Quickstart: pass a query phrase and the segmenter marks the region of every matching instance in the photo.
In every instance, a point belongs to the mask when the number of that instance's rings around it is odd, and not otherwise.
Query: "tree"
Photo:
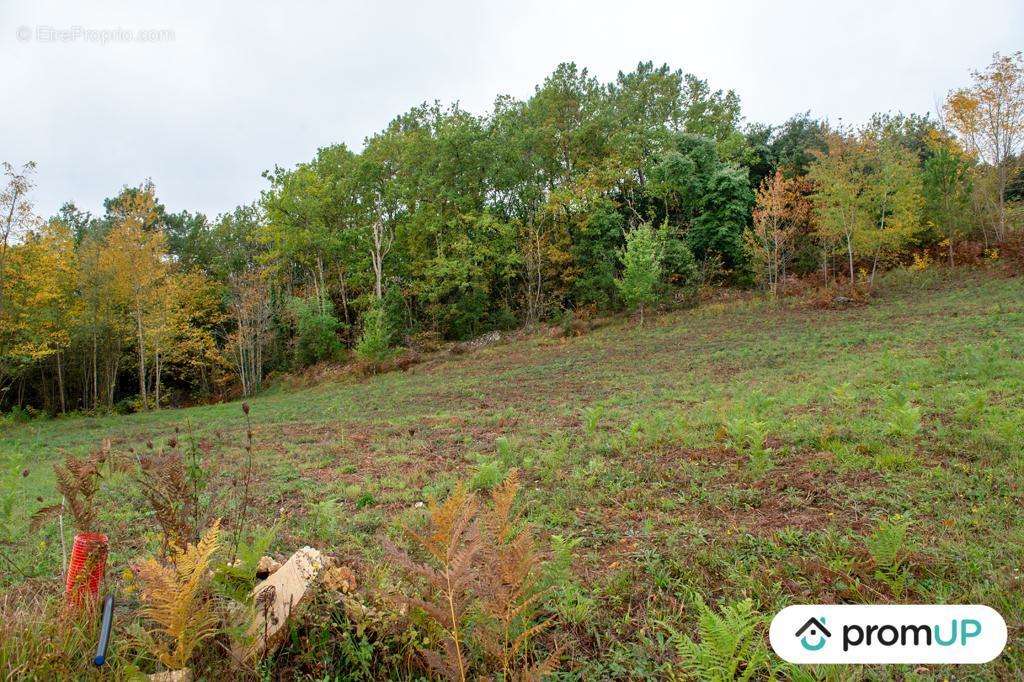
[[[19,244],[11,246],[6,255],[7,269],[0,293],[8,303],[0,320],[0,388],[7,389],[11,382],[50,358],[57,358],[56,371],[60,390],[59,403],[64,411],[64,376],[61,355],[69,345],[74,288],[74,253],[70,235],[60,224],[50,223],[38,231],[30,231]]]
[[[878,265],[894,257],[909,242],[920,227],[920,215],[923,201],[917,156],[910,150],[885,140],[879,140],[868,130],[857,134],[837,132],[830,136],[828,154],[820,157],[811,168],[809,176],[815,184],[814,203],[819,235],[826,247],[827,256],[837,243],[845,251],[851,288],[855,283],[855,261],[862,256],[872,259],[869,284],[873,284]]]
[[[919,170],[919,157],[912,150],[884,139],[879,141],[869,136],[863,148],[865,155],[862,171],[864,175],[863,208],[868,216],[867,229],[864,234],[864,246],[872,258],[869,285],[873,286],[878,264],[891,262],[914,237],[921,228],[923,203],[922,182]]]
[[[640,326],[644,325],[644,308],[646,304],[656,301],[658,287],[661,281],[661,248],[660,241],[656,232],[648,222],[635,227],[626,234],[626,245],[621,254],[623,268],[622,277],[615,282],[623,299],[629,307],[638,310],[640,317]]]
[[[787,179],[779,169],[772,177],[764,179],[756,194],[756,204],[753,210],[753,225],[744,232],[744,243],[759,279],[775,297],[777,286],[786,274],[786,268],[792,254],[795,240],[801,228],[809,222],[813,206],[804,193],[804,182],[796,178]]]
[[[864,177],[858,167],[861,154],[859,143],[849,135],[835,133],[830,136],[828,154],[820,156],[810,169],[809,176],[815,185],[814,203],[818,234],[825,246],[824,252],[827,256],[838,242],[845,248],[848,264],[850,287],[854,286],[855,276],[854,272],[855,244],[860,242],[859,236],[866,230],[869,218],[863,209]]]
[[[1020,157],[1024,143],[1024,57],[1019,51],[1010,55],[995,54],[992,61],[984,71],[972,71],[973,85],[952,91],[947,98],[944,109],[945,121],[959,136],[967,148],[983,162],[993,176],[992,188],[995,217],[993,226],[996,240],[1003,239],[1008,232],[1007,194],[1008,184],[1023,161]]]
[[[35,173],[35,162],[28,162],[18,171],[9,163],[5,161],[1,166],[7,183],[0,192],[0,319],[5,311],[4,288],[5,273],[8,248],[39,221],[27,196],[33,187],[31,176]]]
[[[969,231],[971,198],[973,193],[972,166],[951,142],[938,140],[933,143],[934,151],[925,163],[923,174],[923,188],[925,200],[925,214],[929,223],[942,237],[948,249],[949,265],[954,266],[954,242]]]
[[[163,232],[152,227],[158,222],[157,205],[153,185],[147,182],[138,189],[123,193],[115,205],[114,221],[101,256],[101,266],[113,283],[116,298],[124,307],[133,322],[137,354],[139,395],[143,409],[148,409],[146,360],[152,334],[168,308],[160,306],[161,288],[169,274],[169,265],[166,256],[166,242]]]
[[[270,339],[271,315],[270,297],[266,270],[254,268],[229,275],[229,312],[235,327],[228,337],[228,348],[240,382],[243,396],[252,396],[260,390],[264,373],[264,353]]]
[[[726,267],[735,268],[743,264],[742,235],[748,221],[753,198],[746,170],[720,159],[714,142],[709,138],[683,133],[673,135],[670,145],[659,157],[649,171],[651,197],[660,200],[664,218],[683,233],[694,256],[701,261],[720,258]]]

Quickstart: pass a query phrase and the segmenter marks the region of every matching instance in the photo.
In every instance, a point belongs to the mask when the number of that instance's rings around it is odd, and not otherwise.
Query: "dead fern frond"
[[[71,455],[66,456],[64,463],[54,465],[57,491],[64,497],[64,504],[50,505],[39,510],[33,516],[32,523],[37,527],[49,517],[58,513],[64,508],[70,512],[76,531],[82,533],[95,532],[96,528],[97,510],[94,499],[98,490],[101,477],[100,468],[107,458],[109,451],[109,441],[105,441],[102,447],[85,458],[77,458]]]
[[[139,457],[139,473],[136,480],[154,513],[155,518],[163,533],[163,543],[162,552],[165,556],[170,548],[186,546],[195,539],[198,531],[194,526],[196,500],[193,494],[182,455],[176,449],[163,452],[157,452]]]
[[[491,494],[491,506],[484,515],[485,538],[483,556],[484,568],[481,572],[480,605],[486,617],[478,626],[478,638],[504,679],[532,679],[538,670],[555,664],[546,660],[540,667],[530,665],[528,648],[531,640],[550,625],[550,619],[535,621],[537,603],[546,593],[540,586],[541,564],[531,527],[524,523],[513,507],[519,490],[519,473],[513,468],[502,484],[496,487]]]
[[[136,568],[141,587],[140,596],[143,606],[142,615],[156,624],[148,631],[142,642],[168,669],[175,670],[185,667],[197,646],[216,633],[217,619],[207,594],[210,578],[210,563],[219,546],[219,519],[206,532],[197,544],[186,545],[184,549],[174,545],[169,565],[150,557]]]
[[[481,547],[477,520],[478,503],[475,496],[460,483],[442,504],[430,499],[428,507],[429,520],[426,533],[406,528],[406,532],[429,557],[430,563],[420,563],[414,560],[403,550],[385,541],[385,549],[395,562],[409,574],[426,580],[430,586],[428,598],[406,598],[408,604],[421,610],[443,630],[442,651],[424,650],[420,652],[424,660],[431,669],[447,678],[463,682],[467,679],[468,667],[464,643],[464,615],[470,603],[470,588],[474,580],[472,568]]]
[[[425,580],[430,589],[421,596],[404,598],[408,605],[421,611],[445,632],[439,648],[421,651],[422,658],[431,670],[449,679],[464,681],[469,676],[465,643],[471,640],[482,650],[485,667],[474,674],[493,673],[495,679],[514,680],[538,679],[553,670],[561,653],[557,650],[539,662],[530,650],[530,642],[550,625],[550,619],[538,621],[536,617],[537,605],[546,593],[540,585],[541,565],[532,530],[514,509],[519,487],[519,473],[513,469],[491,493],[489,506],[482,510],[476,498],[460,483],[444,503],[429,502],[428,525],[424,531],[405,530],[429,559],[421,563],[388,541],[384,542],[386,551],[408,576]],[[470,608],[482,617],[473,619],[473,629],[468,629],[464,616]]]

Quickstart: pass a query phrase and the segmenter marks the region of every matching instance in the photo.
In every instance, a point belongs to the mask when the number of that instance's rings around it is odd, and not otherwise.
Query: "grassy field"
[[[418,515],[417,502],[445,494],[458,479],[485,491],[514,466],[523,470],[526,515],[558,556],[572,555],[572,575],[547,604],[566,642],[561,668],[586,679],[662,676],[675,660],[677,633],[695,634],[697,597],[714,607],[749,598],[766,618],[788,603],[841,602],[985,603],[1002,612],[1010,630],[1009,644],[999,660],[983,667],[816,671],[837,678],[1021,678],[1024,674],[1024,430],[1024,280],[959,273],[955,275],[891,273],[872,305],[839,311],[743,299],[665,315],[637,330],[621,321],[573,339],[539,336],[458,356],[433,358],[404,372],[273,391],[251,401],[260,523],[283,522],[274,548],[285,553],[305,544],[325,547],[352,561],[367,586],[390,580],[378,549],[381,535],[397,536],[396,523]],[[202,442],[217,486],[230,486],[244,459],[245,422],[239,402],[132,416],[78,417],[2,427],[0,450],[4,463],[28,469],[16,514],[14,547],[27,575],[40,578],[60,571],[59,539],[53,524],[29,535],[26,518],[35,508],[54,501],[52,465],[66,452],[82,454],[110,437],[116,454],[173,436]],[[107,477],[100,496],[115,567],[152,547],[154,528],[127,472]],[[23,579],[7,571],[7,584]]]

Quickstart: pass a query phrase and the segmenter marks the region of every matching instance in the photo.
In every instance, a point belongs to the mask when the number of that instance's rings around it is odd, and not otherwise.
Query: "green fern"
[[[896,515],[880,524],[873,534],[865,538],[864,543],[875,565],[875,577],[888,585],[896,598],[900,598],[904,595],[911,577],[905,565],[907,555],[910,550],[907,535],[911,524],[910,520],[900,515]]]
[[[698,596],[697,608],[700,613],[698,624],[699,642],[670,629],[670,634],[680,656],[680,668],[676,677],[723,682],[735,680],[751,680],[773,674],[768,650],[762,632],[764,619],[755,609],[752,601],[748,599],[721,608],[720,613],[713,611]]]
[[[922,411],[920,407],[914,406],[908,398],[899,392],[893,392],[888,398],[885,405],[887,429],[890,436],[901,438],[912,438],[918,435],[922,429]]]

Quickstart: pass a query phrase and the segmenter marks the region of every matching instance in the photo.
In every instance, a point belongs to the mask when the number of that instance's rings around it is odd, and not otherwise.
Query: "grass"
[[[492,489],[512,466],[522,470],[525,510],[562,574],[548,608],[570,641],[561,666],[585,678],[660,676],[678,661],[679,642],[698,635],[699,604],[749,608],[766,618],[789,603],[848,602],[986,603],[1002,613],[1011,631],[1007,649],[997,661],[969,672],[982,679],[1024,676],[1024,479],[1024,281],[957,272],[951,277],[882,282],[882,297],[866,307],[831,312],[746,298],[650,319],[642,330],[618,323],[572,339],[537,337],[457,357],[433,359],[408,371],[296,389],[277,388],[250,401],[255,444],[255,508],[263,526],[280,523],[274,547],[286,552],[308,543],[327,545],[370,573],[382,557],[378,542],[431,496],[444,497],[458,479],[481,491]],[[30,512],[54,501],[52,465],[65,452],[83,454],[110,437],[115,454],[185,434],[208,447],[212,491],[235,484],[245,462],[243,417],[237,403],[127,416],[74,417],[1,427],[0,464],[29,470],[17,483],[11,546],[26,577],[43,580],[60,571],[60,544],[54,524],[29,534]],[[124,472],[103,480],[100,524],[111,537],[113,572],[153,545],[152,524]],[[874,678],[898,678],[916,673],[894,666],[870,671]],[[925,680],[963,674],[951,668],[934,667],[915,675]],[[816,674],[856,680],[866,671],[818,670]],[[8,570],[2,578],[9,585],[25,579]]]

